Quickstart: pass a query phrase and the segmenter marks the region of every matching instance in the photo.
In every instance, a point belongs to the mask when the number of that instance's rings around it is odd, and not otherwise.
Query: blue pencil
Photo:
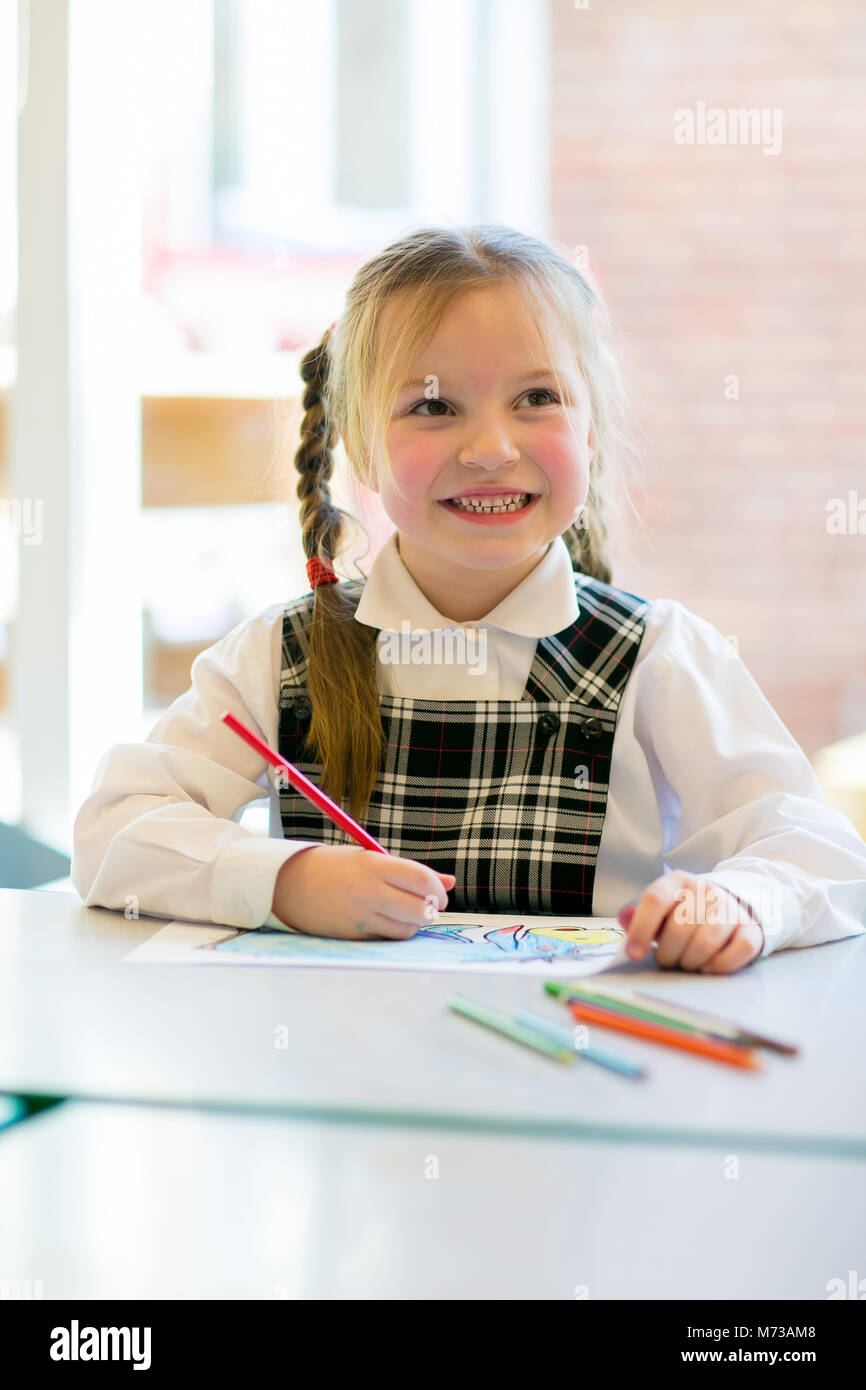
[[[646,1070],[605,1050],[596,1048],[581,1048],[576,1046],[573,1031],[528,1010],[522,1008],[513,1015],[516,1022],[533,1029],[565,1047],[570,1047],[580,1057],[630,1078],[640,1078],[646,1076]]]

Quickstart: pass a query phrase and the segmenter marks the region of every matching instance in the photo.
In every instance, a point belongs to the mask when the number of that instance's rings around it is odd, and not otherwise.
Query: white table
[[[582,1061],[567,1069],[448,1012],[444,1002],[455,989],[504,1007],[525,1005],[560,1020],[568,1017],[533,978],[252,966],[145,966],[126,963],[123,956],[162,925],[156,918],[127,921],[122,914],[83,907],[75,894],[2,890],[0,894],[0,1091],[270,1111],[299,1118],[349,1118],[441,1126],[471,1132],[651,1142],[730,1150],[838,1158],[866,1157],[866,938],[777,954],[734,976],[713,978],[629,965],[609,975],[707,1009],[802,1046],[796,1059],[762,1053],[764,1071],[755,1074],[605,1031],[608,1047],[644,1062],[652,1072],[644,1082],[629,1082]],[[275,1048],[274,1029],[286,1025],[289,1049]]]
[[[4,1270],[41,1282],[45,1299],[216,1299],[353,1298],[558,1299],[644,1299],[823,1300],[829,1281],[862,1269],[866,1236],[862,1163],[702,1148],[458,1133],[450,1129],[228,1115],[182,1109],[68,1102],[0,1134],[0,1190],[15,1197],[0,1203],[0,1248]]]
[[[16,1198],[0,1203],[0,1250],[4,1270],[40,1283],[44,1298],[282,1298],[825,1299],[828,1281],[861,1269],[866,1227],[863,1193],[866,950],[862,939],[772,957],[738,976],[715,980],[632,965],[614,974],[728,1015],[803,1046],[800,1058],[769,1057],[760,1076],[608,1033],[605,1044],[650,1066],[651,1076],[637,1084],[582,1063],[566,1069],[449,1013],[442,1003],[454,989],[504,1005],[522,1003],[562,1018],[536,979],[254,966],[141,966],[123,959],[162,922],[83,908],[75,894],[0,891],[0,1090],[76,1097],[0,1133],[0,1190]],[[273,1029],[288,1025],[291,1048],[274,1049]]]

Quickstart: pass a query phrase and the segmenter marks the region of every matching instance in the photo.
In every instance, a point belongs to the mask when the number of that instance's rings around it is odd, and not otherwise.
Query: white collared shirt
[[[621,698],[611,760],[609,791],[594,880],[593,915],[614,916],[665,871],[681,869],[728,888],[758,909],[772,899],[775,914],[765,932],[764,955],[781,947],[811,945],[866,932],[866,845],[848,818],[825,804],[810,762],[721,632],[672,598],[650,603],[643,640]],[[279,924],[271,911],[275,879],[285,860],[314,841],[263,837],[232,819],[251,801],[273,792],[263,760],[220,721],[228,708],[272,746],[277,746],[283,602],[238,625],[193,661],[190,689],[174,701],[143,742],[113,745],[99,761],[90,794],[74,819],[71,877],[86,905],[123,909],[132,893],[143,913],[250,928]],[[393,532],[372,567],[354,617],[379,629],[377,679],[380,693],[432,699],[519,699],[523,694],[539,637],[561,631],[579,616],[571,560],[562,537],[556,539],[533,571],[478,623],[457,624],[439,614],[415,583],[399,556]],[[485,671],[480,671],[479,640],[465,648],[466,661],[421,663],[395,660],[394,644],[383,661],[386,634],[463,628],[484,634]]]
[[[377,644],[381,655],[377,668],[380,694],[429,699],[519,700],[524,693],[539,637],[558,633],[576,621],[579,613],[571,560],[563,538],[557,537],[533,571],[480,621],[458,624],[441,615],[423,594],[400,558],[396,531],[383,546],[373,566],[356,609],[356,620],[382,630]],[[469,642],[453,643],[450,650],[465,661],[423,663],[412,661],[412,643],[388,642],[389,630],[402,637],[404,625],[413,632],[444,630],[475,634]],[[390,659],[394,651],[409,658],[399,663]],[[414,641],[420,655],[422,645]]]

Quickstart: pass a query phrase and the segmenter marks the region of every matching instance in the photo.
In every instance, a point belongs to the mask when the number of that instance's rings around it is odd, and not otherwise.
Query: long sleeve
[[[866,928],[866,844],[848,819],[826,804],[808,759],[741,660],[718,630],[674,600],[663,600],[670,610],[662,634],[639,672],[636,731],[650,766],[665,838],[662,854],[665,869],[680,869],[725,887],[746,902],[764,926],[764,955],[785,946],[809,946],[865,932]]]
[[[108,749],[97,767],[90,793],[74,818],[71,881],[86,905],[122,909],[131,904],[142,913],[249,928],[277,922],[270,911],[276,877],[287,858],[316,842],[263,837],[232,820],[238,809],[267,793],[266,762],[220,720],[228,709],[274,747],[277,735],[282,606],[276,605],[236,627],[192,662],[190,689],[175,701],[142,743],[118,744]]]

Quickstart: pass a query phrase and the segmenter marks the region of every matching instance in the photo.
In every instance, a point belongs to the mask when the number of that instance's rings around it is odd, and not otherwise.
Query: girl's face
[[[588,392],[581,376],[576,377],[565,342],[553,341],[554,360],[565,384],[566,398],[561,400],[543,365],[543,343],[519,295],[500,285],[464,292],[452,303],[422,353],[407,368],[387,432],[387,443],[395,476],[393,482],[383,465],[371,483],[396,527],[401,558],[418,585],[440,613],[457,621],[477,621],[534,569],[553,540],[570,526],[587,496],[589,481],[590,427]],[[517,511],[479,515],[457,507],[450,499],[483,495],[488,501],[520,494]],[[387,341],[387,312],[381,329]]]

